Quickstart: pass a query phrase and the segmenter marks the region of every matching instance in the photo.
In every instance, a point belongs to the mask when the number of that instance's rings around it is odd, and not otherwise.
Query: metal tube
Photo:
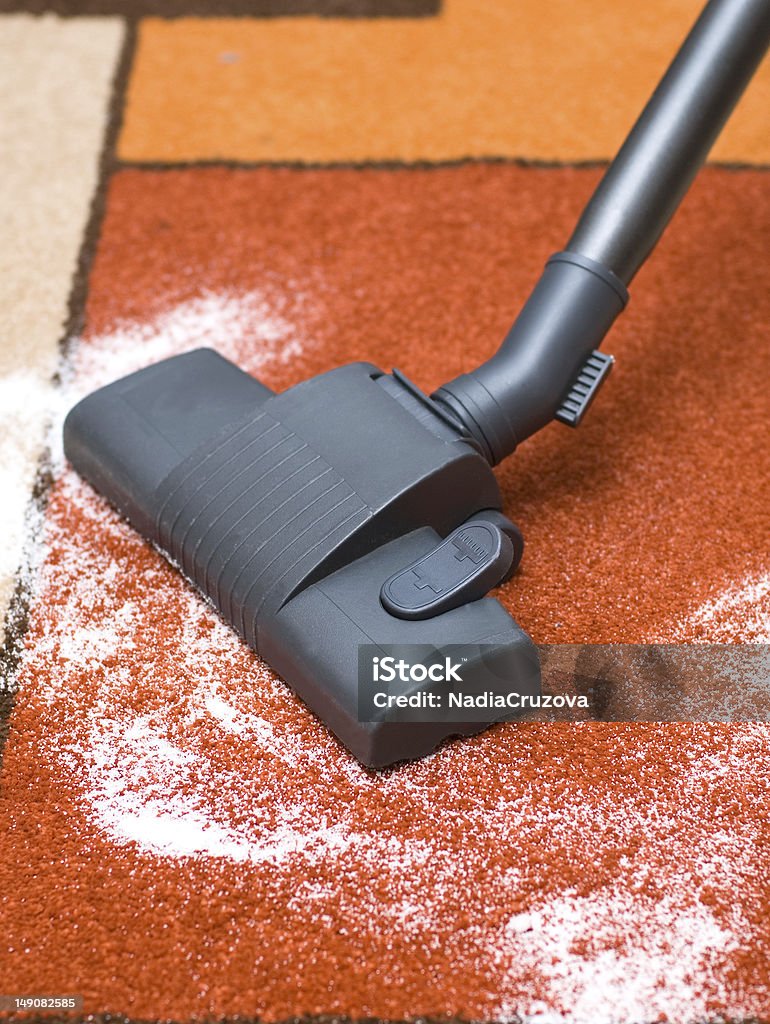
[[[770,0],[711,0],[704,9],[590,200],[566,248],[585,256],[612,270],[625,284],[629,283],[660,237],[764,55],[770,42]]]

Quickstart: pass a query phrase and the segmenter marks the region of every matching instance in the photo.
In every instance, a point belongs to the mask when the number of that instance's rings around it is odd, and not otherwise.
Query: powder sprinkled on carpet
[[[723,642],[770,643],[770,574],[763,573],[744,580],[731,586],[700,604],[685,619],[665,640],[683,642],[694,640],[715,643]]]
[[[59,919],[55,945],[47,937],[48,917],[27,916],[11,959],[15,977],[88,984],[86,998],[123,1006],[136,1016],[249,1011],[273,1021],[301,1011],[404,1017],[415,1004],[427,1013],[596,1024],[638,1021],[642,1010],[679,1020],[702,1019],[716,1009],[756,1014],[770,993],[767,963],[756,953],[770,937],[764,913],[770,881],[755,871],[770,843],[770,734],[765,726],[500,726],[468,742],[451,744],[424,761],[379,774],[362,769],[166,563],[69,470],[54,487],[46,529],[46,550],[21,678],[25,697],[8,752],[8,841],[22,849],[31,876],[9,893],[9,903],[38,901],[56,848],[60,893],[82,885],[91,894],[71,917]],[[195,970],[170,990],[145,976],[148,955],[159,979],[171,975],[182,951]],[[104,905],[121,950],[119,972],[99,944]],[[30,788],[55,794],[55,812],[35,826]],[[192,906],[170,923],[164,906],[184,880]],[[748,995],[735,974],[749,961],[755,982]],[[35,754],[43,736],[51,756],[42,764]]]

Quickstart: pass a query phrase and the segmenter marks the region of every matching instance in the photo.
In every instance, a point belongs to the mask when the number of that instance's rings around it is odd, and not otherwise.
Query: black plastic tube
[[[499,462],[521,442],[553,418],[580,371],[624,307],[627,296],[625,288],[657,242],[770,44],[770,0],[710,0],[591,198],[565,250],[549,261],[544,273],[497,353],[478,369],[447,383],[433,395],[480,444],[492,464]]]
[[[557,254],[549,260],[538,283],[497,353],[472,373],[462,375],[440,389],[432,397],[446,406],[479,443],[490,464],[495,464],[512,452],[521,441],[543,427],[551,420],[588,357],[598,345],[626,304],[627,292],[622,282],[601,265],[576,254],[566,252]]]
[[[591,198],[566,248],[603,264],[627,285],[652,250],[678,206],[763,57],[770,42],[770,0],[710,0]]]

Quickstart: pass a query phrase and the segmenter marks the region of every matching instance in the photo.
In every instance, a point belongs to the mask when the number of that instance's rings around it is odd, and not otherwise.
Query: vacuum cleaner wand
[[[434,395],[479,442],[492,465],[502,460],[521,442],[556,417],[576,427],[611,366],[611,358],[595,351],[627,301],[627,286],[660,237],[770,44],[770,2],[766,0],[710,0],[588,203],[564,252],[553,257],[498,352],[479,368],[444,385]]]
[[[140,370],[87,396],[69,413],[64,426],[64,449],[71,463],[192,582],[246,642],[270,664],[362,763],[374,767],[425,755],[448,736],[472,734],[492,722],[523,713],[508,697],[539,693],[540,670],[536,646],[489,591],[510,577],[522,556],[522,535],[502,512],[502,498],[491,466],[554,417],[576,425],[612,364],[597,348],[627,300],[627,285],[661,233],[770,40],[770,0],[711,0],[587,208],[566,250],[554,256],[500,349],[487,363],[427,396],[395,369],[390,375],[365,362],[334,369],[277,394],[208,348],[188,352]],[[443,700],[451,678],[488,700],[477,714]],[[409,668],[383,686],[380,671],[391,657]]]

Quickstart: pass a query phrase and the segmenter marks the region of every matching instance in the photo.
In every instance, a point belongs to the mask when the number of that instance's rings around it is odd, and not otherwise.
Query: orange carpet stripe
[[[557,1],[546,6],[499,0],[446,0],[438,18],[353,20],[311,18],[146,20],[142,25],[118,155],[128,161],[178,161],[212,159],[321,162],[383,160],[432,160],[495,156],[571,161],[611,158],[699,10],[701,0],[651,0],[644,4],[613,0]],[[716,160],[752,163],[770,162],[767,114],[770,107],[770,62],[760,72],[713,153]]]

